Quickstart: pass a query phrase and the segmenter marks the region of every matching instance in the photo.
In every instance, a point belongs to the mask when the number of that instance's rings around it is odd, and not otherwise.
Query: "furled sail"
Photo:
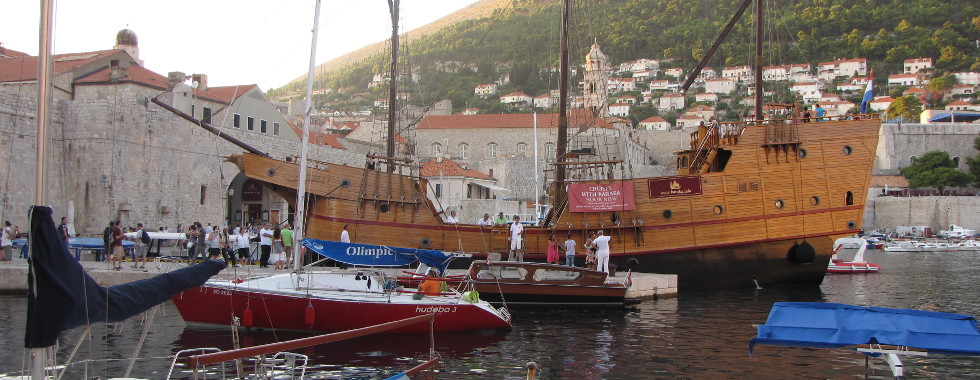
[[[189,267],[166,273],[147,279],[109,287],[99,286],[69,254],[68,248],[58,234],[52,216],[52,208],[33,205],[30,212],[30,249],[28,281],[29,288],[27,322],[25,337],[25,348],[40,348],[54,345],[61,331],[96,322],[118,322],[143,312],[158,304],[167,301],[174,295],[189,288],[199,286],[226,267],[225,263],[211,260]]]
[[[430,267],[439,268],[441,273],[445,271],[450,261],[454,257],[451,253],[435,250],[405,248],[377,245],[347,243],[307,238],[303,240],[303,245],[324,257],[340,262],[352,265],[371,266],[407,266],[418,260]]]

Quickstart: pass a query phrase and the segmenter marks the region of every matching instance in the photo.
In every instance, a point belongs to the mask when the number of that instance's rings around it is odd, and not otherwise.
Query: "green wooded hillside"
[[[764,28],[771,43],[766,52],[767,64],[816,63],[842,58],[866,57],[880,76],[901,71],[902,61],[909,58],[933,57],[938,72],[980,70],[980,53],[976,42],[980,37],[980,7],[972,2],[944,0],[787,0],[766,3]],[[496,100],[488,101],[473,97],[473,86],[492,82],[505,73],[510,73],[512,83],[501,88],[500,93],[523,91],[533,96],[557,87],[557,78],[548,69],[557,66],[560,3],[556,0],[515,0],[509,7],[496,10],[488,16],[460,21],[416,40],[410,34],[403,44],[400,67],[416,67],[421,81],[401,92],[413,92],[413,104],[428,104],[445,97],[453,100],[455,108],[478,107],[490,112],[503,107]],[[592,42],[596,40],[614,65],[624,61],[646,58],[661,60],[663,67],[683,67],[687,73],[705,53],[741,3],[734,0],[590,0],[573,2],[571,17],[570,51],[572,65],[580,65]],[[335,89],[352,87],[364,92],[374,73],[384,72],[387,64],[383,53],[371,59],[317,76],[314,87]],[[709,63],[716,69],[726,66],[751,64],[754,17],[750,9]],[[300,92],[303,84],[295,82],[269,92],[273,96]],[[357,105],[341,94],[335,94],[316,101]],[[383,98],[384,88],[374,88],[370,98]],[[443,62],[460,63],[443,70]]]

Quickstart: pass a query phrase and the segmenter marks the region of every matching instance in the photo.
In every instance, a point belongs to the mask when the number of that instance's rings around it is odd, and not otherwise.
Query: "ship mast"
[[[395,137],[395,130],[397,123],[396,115],[397,79],[397,59],[399,38],[398,34],[399,6],[400,0],[388,0],[392,24],[391,45],[391,58],[389,83],[388,120],[386,154],[388,162],[387,169],[390,172],[394,172],[395,167],[393,159],[395,156],[395,147],[394,143]]]
[[[762,0],[757,0],[756,5],[756,42],[755,71],[755,120],[760,123],[763,119],[762,106],[763,89],[762,88],[762,72],[763,56],[762,35],[763,5]]]
[[[558,111],[558,127],[556,149],[556,162],[555,169],[556,175],[555,186],[554,209],[557,210],[561,205],[565,198],[565,165],[561,164],[566,160],[567,144],[567,131],[568,127],[567,108],[569,72],[568,51],[568,30],[569,8],[569,0],[563,0],[562,5],[560,48],[559,106]]]

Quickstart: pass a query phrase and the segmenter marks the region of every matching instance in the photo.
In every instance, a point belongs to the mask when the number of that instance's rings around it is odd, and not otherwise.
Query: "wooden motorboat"
[[[542,263],[501,261],[489,263],[475,260],[471,265],[468,274],[469,279],[482,298],[495,305],[505,304],[509,307],[618,307],[639,303],[639,299],[627,297],[629,286],[621,281],[609,280],[606,273],[584,268]]]

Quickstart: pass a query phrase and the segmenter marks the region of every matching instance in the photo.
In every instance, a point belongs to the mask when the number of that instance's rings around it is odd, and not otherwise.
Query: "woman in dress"
[[[595,270],[597,266],[597,262],[596,257],[597,248],[593,241],[597,236],[597,232],[593,232],[587,239],[584,246],[586,249],[586,266],[588,269]]]
[[[558,264],[559,260],[558,243],[554,235],[555,234],[551,234],[548,239],[547,254],[547,262],[550,264]]]
[[[277,226],[273,231],[272,252],[272,258],[275,262],[275,269],[280,270],[285,269],[285,251],[282,239],[281,228]]]

